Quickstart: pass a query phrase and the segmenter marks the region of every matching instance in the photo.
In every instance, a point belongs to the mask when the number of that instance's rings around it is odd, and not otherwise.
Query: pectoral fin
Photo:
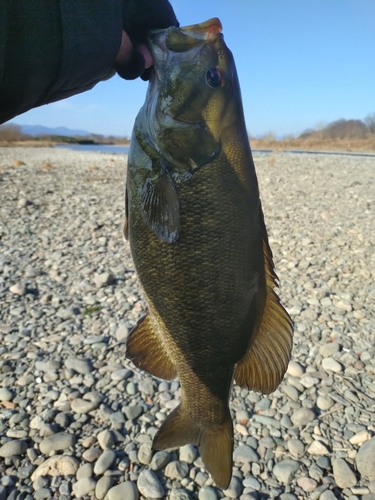
[[[165,165],[161,165],[159,173],[153,178],[147,180],[142,189],[142,200],[144,217],[148,225],[158,238],[169,243],[173,243],[178,239],[180,226],[180,208],[178,194],[173,181]]]
[[[155,332],[152,324],[147,314],[140,319],[135,327],[131,331],[128,337],[127,342],[126,356],[133,362],[135,366],[159,378],[170,380],[177,377],[177,371],[168,354],[164,346]]]
[[[291,354],[293,334],[292,323],[290,316],[280,303],[279,298],[273,289],[277,284],[277,277],[274,271],[272,255],[264,223],[262,210],[261,215],[261,226],[263,230],[263,248],[267,289],[264,310],[256,329],[255,337],[244,356],[237,364],[234,377],[237,385],[265,393],[271,393],[278,387],[287,369]]]

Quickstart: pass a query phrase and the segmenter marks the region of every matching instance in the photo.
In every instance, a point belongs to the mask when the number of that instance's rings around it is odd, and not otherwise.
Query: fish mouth
[[[217,35],[222,32],[222,24],[220,20],[216,17],[214,17],[202,23],[188,26],[181,28],[180,27],[180,31],[187,33],[194,33],[194,37],[206,39],[211,38]]]

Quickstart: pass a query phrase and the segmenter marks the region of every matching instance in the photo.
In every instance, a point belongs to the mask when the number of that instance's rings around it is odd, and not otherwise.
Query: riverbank
[[[0,156],[0,497],[49,498],[125,499],[165,498],[171,500],[250,499],[277,498],[284,500],[341,498],[351,500],[375,496],[375,321],[375,176],[374,159],[360,156],[290,154],[286,153],[254,154],[267,228],[281,287],[278,294],[295,322],[293,359],[283,383],[268,397],[233,386],[230,405],[235,427],[234,477],[228,491],[223,492],[214,486],[194,446],[152,454],[150,447],[152,437],[181,397],[178,381],[164,382],[145,375],[126,360],[123,341],[145,309],[127,244],[123,244],[122,229],[127,155],[104,154],[47,148],[2,148]]]

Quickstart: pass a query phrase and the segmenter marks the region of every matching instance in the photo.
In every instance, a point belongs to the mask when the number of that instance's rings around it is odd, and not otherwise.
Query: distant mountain
[[[49,135],[58,135],[70,137],[77,136],[88,136],[92,134],[85,130],[74,129],[70,129],[65,127],[58,127],[52,128],[39,125],[21,125],[21,133],[28,134],[32,136]]]
[[[308,129],[299,136],[300,139],[365,139],[371,132],[368,126],[362,120],[350,120],[340,119],[329,124],[323,129],[317,131],[312,129]]]

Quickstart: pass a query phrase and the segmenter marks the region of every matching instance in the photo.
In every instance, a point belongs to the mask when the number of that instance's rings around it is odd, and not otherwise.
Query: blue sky
[[[235,58],[240,80],[244,107],[248,131],[255,136],[272,132],[278,135],[298,134],[307,128],[318,126],[340,118],[363,119],[369,112],[375,112],[375,0],[231,0],[170,0],[182,25],[194,24],[216,16],[222,20],[225,39]],[[130,135],[135,117],[144,100],[147,85],[144,81],[127,82],[116,76],[109,81],[100,83],[92,90],[69,99],[30,111],[12,120],[16,123],[77,128],[107,135]]]

